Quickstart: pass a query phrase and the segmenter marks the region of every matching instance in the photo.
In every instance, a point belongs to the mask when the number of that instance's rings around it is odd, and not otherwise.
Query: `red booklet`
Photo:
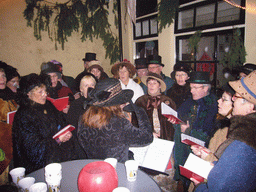
[[[168,118],[175,119],[175,124],[185,124],[182,120],[177,117],[178,115],[176,111],[174,110],[169,106],[162,102],[161,105],[161,109],[162,115]]]
[[[16,109],[15,111],[8,112],[7,115],[7,124],[8,124],[12,125],[13,123],[14,117],[16,113]]]
[[[61,111],[66,108],[69,102],[69,98],[67,95],[66,97],[62,97],[62,98],[55,99],[48,97],[47,96],[47,100],[48,100],[60,111]]]
[[[185,166],[179,165],[180,170],[180,174],[190,179],[191,178],[193,178],[200,182],[204,182],[205,179],[207,179],[209,173],[213,167],[210,163],[202,159],[191,153],[190,153],[184,165]]]
[[[76,128],[72,125],[68,125],[62,129],[58,132],[51,138],[56,139],[57,139],[62,135],[69,131],[72,131]]]

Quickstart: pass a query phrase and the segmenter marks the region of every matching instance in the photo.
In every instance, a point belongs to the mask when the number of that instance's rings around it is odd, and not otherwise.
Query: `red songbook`
[[[56,139],[57,139],[62,135],[69,131],[70,131],[70,132],[74,130],[76,128],[72,125],[68,125],[62,129],[58,132],[51,138]]]
[[[66,97],[62,97],[62,98],[55,99],[48,97],[47,96],[47,100],[48,100],[60,111],[61,111],[66,108],[69,103],[69,98],[67,95]]]
[[[188,178],[188,179],[193,178],[200,182],[204,182],[204,180],[208,178],[209,173],[213,167],[210,162],[208,162],[202,159],[191,153],[190,153],[184,165],[185,166],[179,165],[180,170],[180,174]]]
[[[167,118],[175,119],[175,124],[185,124],[182,120],[177,117],[178,115],[176,111],[174,110],[169,106],[162,102],[161,105],[161,109],[162,115],[166,117]]]
[[[8,124],[12,125],[13,123],[14,117],[17,111],[16,110],[14,111],[8,112],[7,115],[7,124]]]
[[[199,175],[180,165],[179,166],[180,170],[180,174],[190,179],[190,178],[194,178],[195,179],[201,183],[202,182],[204,182],[204,178],[201,176],[199,176]]]

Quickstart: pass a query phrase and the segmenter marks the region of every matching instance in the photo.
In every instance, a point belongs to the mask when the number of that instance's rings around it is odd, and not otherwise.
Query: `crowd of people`
[[[233,69],[235,81],[230,81],[219,88],[219,95],[214,89],[208,72],[193,71],[189,64],[179,63],[175,64],[169,77],[162,72],[164,66],[160,55],[151,55],[147,58],[135,59],[135,65],[126,60],[114,64],[111,69],[112,77],[107,75],[100,61],[96,59],[96,53],[87,52],[84,59],[84,70],[74,78],[63,74],[63,65],[59,61],[53,60],[41,63],[40,74],[32,73],[21,77],[17,69],[1,61],[0,66],[0,150],[1,156],[0,165],[0,186],[9,183],[8,170],[17,167],[25,167],[27,174],[44,167],[48,164],[54,162],[61,162],[79,159],[105,159],[113,156],[121,163],[134,158],[134,154],[129,151],[129,147],[147,146],[156,138],[167,140],[174,142],[173,152],[170,158],[172,164],[172,175],[167,176],[159,173],[150,175],[159,185],[163,191],[176,191],[180,192],[193,191],[256,191],[256,68],[254,64],[246,64],[237,69]],[[187,178],[180,173],[179,165],[184,165],[190,153],[210,162],[214,165],[205,182],[200,182],[193,178]],[[175,118],[162,116],[162,102],[178,112],[178,116],[183,122],[178,124]],[[194,145],[190,146],[181,142],[181,134],[185,134],[205,142],[205,146]],[[57,109],[51,99],[63,98],[68,96],[68,104],[62,109]],[[76,130],[67,132],[54,140],[53,135],[69,124],[74,126]],[[13,122],[8,122],[8,112],[16,111]]]

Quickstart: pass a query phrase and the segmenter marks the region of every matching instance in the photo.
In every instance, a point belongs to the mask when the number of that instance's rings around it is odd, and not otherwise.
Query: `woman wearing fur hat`
[[[255,87],[256,77],[256,71],[253,71],[252,73],[238,81],[233,81],[229,82],[230,86],[234,89],[236,93],[233,97],[234,102],[233,107],[231,123],[226,140],[222,143],[214,154],[219,160],[215,164],[214,168],[210,172],[207,179],[207,184],[203,183],[197,186],[196,191],[233,191],[237,192],[244,191],[256,191],[256,178],[255,174],[256,170],[256,146],[255,142],[256,134],[256,107],[256,91]],[[194,184],[198,184],[198,182],[193,179]]]
[[[112,78],[107,78],[107,79],[100,81],[96,84],[95,89],[90,90],[88,97],[91,99],[88,103],[89,107],[83,115],[79,122],[78,131],[78,140],[87,155],[88,159],[104,159],[110,157],[114,157],[120,162],[124,162],[129,159],[128,156],[129,146],[140,146],[150,144],[153,139],[152,129],[150,123],[144,110],[132,103],[123,109],[128,108],[136,113],[138,120],[138,127],[133,126],[125,117],[122,108],[126,103],[130,101],[133,95],[133,91],[128,89],[126,90],[122,90],[119,80]]]
[[[20,76],[16,68],[12,67],[13,66],[8,66],[5,70],[7,81],[7,87],[9,87],[15,94],[17,91],[18,86],[19,88],[19,84]]]
[[[141,86],[138,84],[132,79],[136,72],[134,65],[127,61],[124,61],[122,62],[117,63],[112,67],[111,71],[114,76],[114,77],[118,78],[121,84],[123,90],[128,89],[133,90],[134,94],[132,98],[132,101],[135,102],[140,96],[144,95],[144,92]]]
[[[166,95],[172,99],[175,103],[177,108],[188,98],[192,96],[191,95],[189,83],[188,83],[185,81],[189,79],[189,75],[192,70],[187,64],[182,64],[175,64],[174,67],[174,71],[171,73],[172,79],[175,79],[175,82],[173,86],[168,90]]]
[[[61,162],[74,159],[77,157],[73,154],[74,146],[72,135],[69,131],[61,136],[56,140],[52,138],[59,130],[67,125],[64,114],[56,109],[50,101],[46,100],[47,95],[46,91],[46,87],[43,82],[41,77],[33,73],[21,78],[20,85],[18,92],[19,104],[20,106],[15,115],[15,118],[13,124],[13,145],[14,167],[26,167],[26,173],[29,173],[41,168],[52,162]]]

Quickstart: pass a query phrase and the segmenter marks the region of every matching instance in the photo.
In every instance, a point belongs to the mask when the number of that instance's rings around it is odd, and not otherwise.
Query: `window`
[[[191,4],[187,6],[181,7],[178,12],[175,22],[175,34],[179,33],[198,30],[216,28],[216,27],[231,26],[240,24],[244,24],[245,20],[245,11],[237,7],[231,5],[221,0],[212,0],[210,1],[204,1],[197,3]],[[245,0],[233,0],[233,2],[239,5],[244,6],[245,4]]]

